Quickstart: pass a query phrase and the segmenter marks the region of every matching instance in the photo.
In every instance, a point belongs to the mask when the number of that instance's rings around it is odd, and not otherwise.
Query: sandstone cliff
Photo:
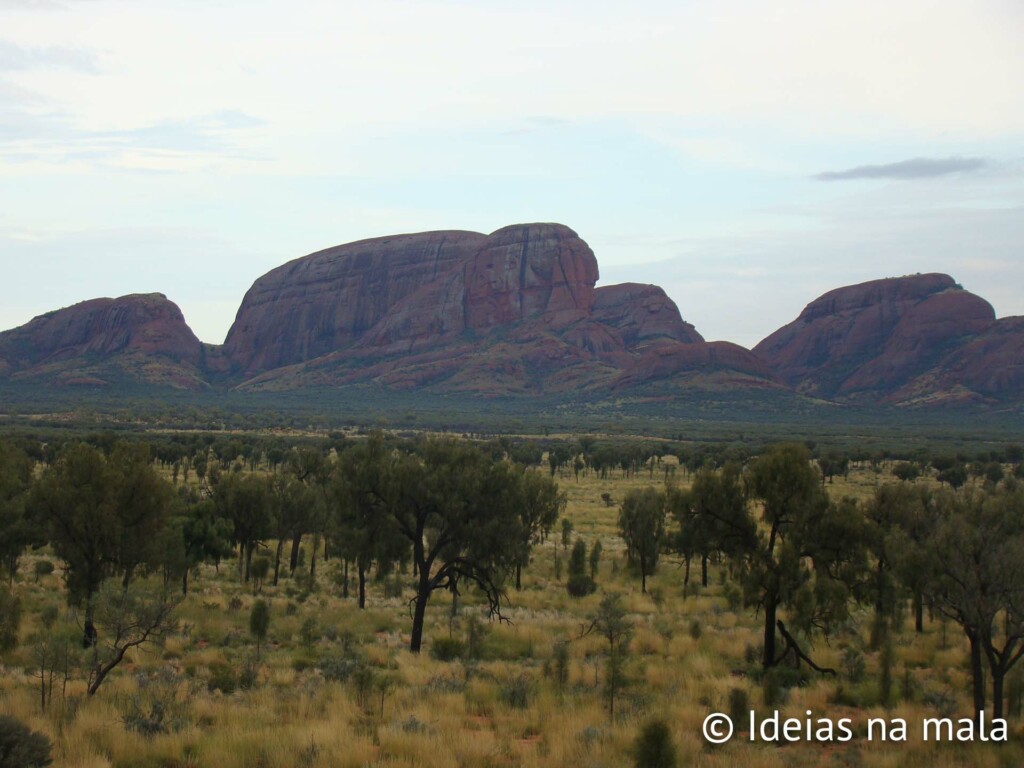
[[[205,387],[203,379],[206,351],[186,323],[179,308],[161,294],[136,294],[113,299],[107,298],[95,299],[44,314],[16,329],[0,333],[0,373],[16,380],[46,379],[62,384],[102,384],[121,378],[186,388]]]
[[[487,236],[463,232],[435,232],[366,241],[319,252],[287,264],[258,279],[245,298],[224,349],[231,368],[245,389],[278,389],[371,381],[401,388],[428,387],[492,395],[584,391],[644,383],[651,377],[735,367],[756,376],[772,376],[750,352],[737,347],[728,354],[714,353],[659,287],[632,284],[595,288],[599,270],[592,250],[574,231],[560,224],[526,224],[505,227]],[[672,363],[651,365],[652,345],[658,347],[658,360]]]
[[[962,289],[951,277],[937,273],[879,280],[832,290],[808,305],[797,319],[760,342],[754,350],[784,382],[803,393],[828,398],[866,398],[898,402],[1019,397],[1022,390],[1020,358],[1013,355],[1022,345],[1021,324],[1015,319],[996,321],[992,307],[985,300]]]

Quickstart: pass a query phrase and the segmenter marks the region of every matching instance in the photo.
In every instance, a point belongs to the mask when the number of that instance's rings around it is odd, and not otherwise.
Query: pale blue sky
[[[0,328],[14,327],[40,313],[96,296],[161,290],[180,305],[200,339],[220,343],[245,291],[256,277],[286,260],[336,244],[390,233],[442,229],[489,231],[517,221],[560,221],[578,231],[599,257],[602,284],[627,281],[660,283],[704,336],[752,346],[825,290],[848,283],[913,272],[944,271],[992,302],[999,315],[1024,314],[1024,13],[1013,0],[773,2],[394,2],[109,2],[105,0],[0,0]]]

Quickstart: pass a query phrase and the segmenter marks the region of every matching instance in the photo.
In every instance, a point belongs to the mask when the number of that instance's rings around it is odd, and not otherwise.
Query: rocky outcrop
[[[229,365],[246,389],[269,389],[372,381],[402,388],[430,387],[493,394],[585,390],[613,386],[628,373],[634,385],[642,385],[666,366],[650,366],[644,358],[657,343],[663,356],[675,356],[674,368],[708,369],[739,364],[747,372],[767,370],[750,354],[737,364],[738,355],[714,353],[659,287],[632,284],[595,288],[599,270],[592,250],[574,231],[560,224],[526,224],[506,227],[486,236],[463,232],[437,232],[365,241],[306,256],[261,277],[247,294],[224,348]],[[390,285],[393,275],[400,276],[400,285]]]
[[[949,352],[930,370],[912,380],[893,395],[892,399],[902,402],[919,403],[943,403],[953,401],[1019,401],[1024,391],[1024,317],[1008,317],[996,321],[985,330]]]
[[[698,344],[705,341],[692,325],[683,321],[676,305],[659,286],[625,283],[596,289],[593,307],[593,317],[596,321],[617,329],[627,347],[634,349],[653,340],[672,340],[687,344]]]
[[[962,289],[947,275],[927,274],[874,281],[831,291],[808,305],[796,320],[762,341],[753,349],[782,380],[802,393],[829,398],[868,398],[904,401],[920,390],[923,382],[945,382],[944,386],[953,386],[956,378],[966,385],[969,371],[956,363],[969,348],[978,350],[976,354],[990,356],[986,368],[1005,378],[1005,365],[994,363],[993,346],[1002,349],[1007,339],[998,334],[992,337],[1003,341],[988,341],[997,325],[992,307],[983,299]]]
[[[135,294],[114,299],[104,298],[87,301],[39,316],[23,326],[0,334],[0,373],[13,379],[45,378],[67,384],[81,383],[104,384],[114,377],[194,389],[204,385],[202,373],[206,356],[204,347],[188,327],[178,306],[161,294]]]
[[[259,278],[246,293],[225,341],[224,352],[233,375],[241,378],[312,359],[353,345],[399,308],[401,301],[427,287],[437,288],[479,250],[487,238],[479,233],[445,231],[377,238],[338,246],[288,262]],[[418,305],[424,314],[416,319],[420,332],[444,334],[462,325],[462,305],[445,305],[442,295],[435,293],[429,297],[433,302]]]
[[[332,248],[291,261],[257,279],[246,294],[223,347],[201,344],[186,324],[178,307],[160,293],[93,300],[43,315],[20,328],[0,334],[0,380],[94,386],[141,382],[175,387],[277,390],[372,383],[398,389],[426,389],[488,396],[591,393],[629,397],[671,398],[682,392],[792,388],[805,395],[838,400],[911,404],[1024,401],[1024,318],[996,319],[991,306],[944,275],[930,274],[874,281],[831,291],[808,305],[796,320],[762,341],[752,352],[729,342],[706,342],[659,286],[631,284],[597,287],[598,264],[588,244],[564,225],[539,223],[505,227],[489,235],[460,231],[429,232],[371,239]]]
[[[465,324],[467,329],[479,331],[543,316],[553,325],[564,326],[589,315],[593,303],[598,271],[596,258],[588,245],[566,226],[554,224],[531,224],[507,227],[494,232],[467,264],[465,270]]]

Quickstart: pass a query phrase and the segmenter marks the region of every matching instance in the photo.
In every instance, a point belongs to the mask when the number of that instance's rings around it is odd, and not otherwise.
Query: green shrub
[[[314,668],[318,666],[318,660],[316,654],[307,650],[303,650],[295,654],[292,658],[291,666],[296,671],[300,672],[309,669]]]
[[[570,663],[569,643],[565,640],[558,641],[554,648],[554,675],[557,683],[560,689],[565,687],[569,681]]]
[[[532,685],[529,679],[525,675],[520,675],[502,684],[499,691],[499,699],[507,706],[514,709],[525,709],[528,707],[532,692]]]
[[[728,704],[729,716],[733,723],[744,723],[748,721],[749,711],[750,711],[749,698],[747,691],[741,688],[731,688],[728,695]]]
[[[0,768],[42,768],[52,764],[51,751],[51,743],[45,735],[33,731],[12,716],[0,715]]]
[[[636,768],[675,768],[678,763],[677,750],[669,726],[662,720],[654,720],[645,725],[633,745],[632,754]]]
[[[465,655],[465,644],[460,638],[449,638],[441,637],[433,640],[430,649],[430,653],[431,657],[440,661],[444,661],[448,662],[461,658]]]
[[[578,598],[591,594],[596,591],[596,584],[592,578],[586,574],[574,574],[569,576],[566,586],[570,596]]]
[[[233,668],[228,663],[219,661],[211,664],[209,668],[210,674],[207,683],[207,687],[209,691],[219,690],[226,695],[229,695],[235,691],[238,686],[238,680]]]
[[[319,662],[318,667],[325,679],[336,682],[346,682],[356,671],[363,663],[361,659],[349,657],[333,657],[324,659]]]
[[[321,635],[318,623],[314,617],[307,617],[301,626],[299,632],[299,639],[303,646],[309,648],[318,640]]]
[[[841,662],[842,668],[847,678],[850,682],[857,683],[863,679],[866,669],[866,663],[862,652],[856,646],[848,646],[843,652]]]
[[[688,629],[689,634],[692,639],[697,640],[701,638],[703,632],[702,625],[699,619],[694,618],[690,621]]]
[[[53,573],[55,568],[53,563],[49,560],[43,559],[35,561],[34,570],[35,581],[38,583],[40,579]]]

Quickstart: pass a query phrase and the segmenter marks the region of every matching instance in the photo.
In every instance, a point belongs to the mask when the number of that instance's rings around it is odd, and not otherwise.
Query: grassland
[[[597,595],[571,599],[563,586],[567,553],[558,534],[537,548],[521,591],[509,591],[508,623],[488,623],[484,605],[467,592],[455,611],[447,596],[434,596],[428,615],[426,652],[416,656],[407,651],[411,589],[401,573],[372,586],[365,611],[342,595],[340,561],[321,563],[314,586],[299,572],[254,596],[252,586],[240,583],[234,561],[202,568],[180,610],[178,629],[148,651],[132,654],[93,698],[78,673],[42,712],[32,654],[40,636],[79,631],[76,615],[64,606],[59,570],[35,582],[32,561],[51,557],[44,551],[28,556],[14,587],[26,608],[19,648],[5,656],[0,685],[0,714],[12,714],[53,740],[55,764],[72,768],[253,768],[400,766],[618,766],[630,764],[631,745],[643,724],[657,717],[669,722],[683,765],[765,767],[774,766],[1010,766],[1024,763],[1020,726],[1012,722],[1010,744],[924,743],[919,732],[923,718],[971,712],[966,644],[958,627],[929,619],[921,636],[906,627],[895,639],[891,672],[894,704],[881,706],[881,658],[867,649],[868,608],[859,609],[841,633],[813,645],[814,659],[841,672],[836,678],[792,671],[764,680],[757,665],[761,626],[753,611],[737,604],[735,587],[723,566],[713,562],[707,589],[693,584],[685,595],[679,563],[664,559],[642,595],[639,579],[628,571],[617,529],[617,503],[629,488],[662,483],[667,474],[686,485],[682,469],[669,464],[625,479],[617,471],[603,479],[592,473],[559,476],[575,538],[602,543]],[[712,747],[702,736],[701,724],[709,713],[750,710],[760,718],[779,708],[783,717],[850,718],[856,737],[848,743],[763,744],[740,732],[730,744]],[[606,643],[586,629],[605,592],[622,593],[633,629],[625,685],[611,720],[605,695]],[[830,494],[865,497],[888,478],[884,468],[864,465],[829,485]],[[904,718],[909,725],[906,743],[867,741],[865,728],[871,718]],[[255,599],[268,600],[272,616],[267,642],[257,662],[248,620]],[[46,605],[59,607],[59,620],[48,630],[40,624]],[[439,651],[453,653],[450,638],[463,641],[462,653],[448,661],[436,657]]]

